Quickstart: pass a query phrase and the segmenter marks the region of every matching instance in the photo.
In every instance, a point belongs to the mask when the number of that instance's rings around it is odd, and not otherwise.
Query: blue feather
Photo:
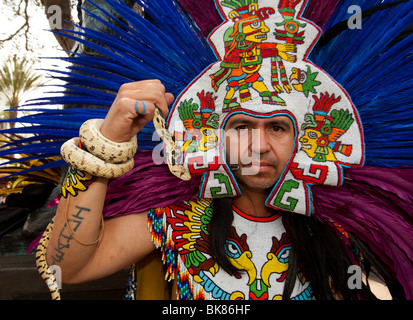
[[[109,79],[103,79],[97,78],[92,75],[85,75],[68,71],[57,70],[41,69],[44,71],[48,71],[53,72],[56,74],[60,74],[68,76],[70,75],[70,77],[62,77],[56,76],[53,78],[57,79],[64,80],[70,83],[74,83],[80,86],[88,86],[98,88],[105,90],[113,91],[117,92],[122,82],[114,82],[109,76]]]
[[[42,142],[45,140],[51,140],[55,137],[51,136],[45,136],[41,137],[36,135],[37,136],[34,136],[26,138],[22,138],[5,144],[0,147],[3,148],[7,148],[12,147],[18,145],[22,145],[27,143],[38,142]]]
[[[74,137],[78,135],[78,130],[59,130],[47,128],[45,128],[42,126],[34,126],[30,127],[14,128],[0,130],[0,134],[7,134],[11,133],[16,134],[41,134],[52,135],[59,138],[70,138]]]
[[[407,37],[395,43],[396,38],[407,30],[413,20],[413,2],[400,3],[394,8],[378,11],[363,21],[361,30],[352,30],[348,28],[324,46],[316,46],[310,56],[311,60],[320,66],[336,79],[349,93],[360,114],[363,123],[366,147],[366,165],[397,166],[413,165],[411,137],[413,133],[413,114],[412,110],[413,102],[413,79],[410,74],[413,69],[413,56],[408,54],[413,51],[412,33],[407,33]],[[350,0],[340,2],[338,9],[327,24],[327,29],[339,22],[349,18],[347,8],[355,2]],[[358,1],[357,4],[365,10],[382,2],[381,1]]]
[[[58,161],[53,161],[49,163],[44,164],[39,166],[32,167],[15,173],[11,173],[10,176],[18,176],[27,174],[32,172],[39,171],[67,166],[66,162],[63,160],[56,160]]]
[[[65,141],[52,141],[50,142],[43,142],[40,147],[38,145],[32,144],[22,146],[4,150],[0,150],[0,156],[3,156],[13,154],[20,154],[41,153],[51,153],[55,154],[60,152],[60,148],[62,144]]]
[[[42,159],[46,159],[50,157],[54,157],[56,155],[52,153],[48,154],[49,153],[43,153],[42,155],[35,155],[24,157],[17,159],[16,159],[2,163],[4,166],[22,162],[27,161],[38,160]]]

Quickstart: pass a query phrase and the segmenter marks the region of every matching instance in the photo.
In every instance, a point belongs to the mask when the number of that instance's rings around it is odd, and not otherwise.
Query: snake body
[[[35,257],[36,261],[37,268],[40,275],[45,282],[49,289],[51,296],[52,300],[60,300],[60,294],[58,285],[55,277],[52,270],[49,267],[46,260],[46,251],[49,241],[50,234],[53,228],[53,219],[49,224],[44,232],[38,245],[37,245]]]
[[[79,138],[72,138],[63,144],[61,148],[61,154],[66,163],[70,164],[70,165],[79,170],[87,172],[97,177],[103,177],[109,179],[113,179],[119,177],[123,175],[132,169],[134,165],[134,160],[133,158],[126,162],[121,164],[117,164],[109,163],[78,147]]]
[[[92,119],[85,122],[80,129],[79,138],[73,138],[64,143],[61,148],[61,154],[63,159],[78,170],[85,171],[95,176],[104,177],[110,179],[116,178],[124,174],[132,169],[134,164],[133,156],[136,152],[137,146],[136,136],[129,141],[121,143],[114,142],[104,137],[99,131],[102,119]],[[172,174],[183,180],[191,180],[190,170],[179,164],[181,153],[181,148],[175,144],[174,136],[168,130],[164,119],[159,109],[155,108],[153,121],[156,131],[165,144],[165,148],[168,166]],[[80,139],[81,144],[86,150],[78,148],[78,139]]]
[[[79,138],[81,142],[82,148],[87,149],[85,150],[108,163],[119,164],[130,161],[136,153],[138,145],[136,136],[132,137],[129,141],[120,143],[108,139],[101,134],[100,128],[104,120],[102,119],[91,119],[83,123],[79,131]]]
[[[63,159],[69,164],[79,170],[87,172],[94,176],[112,179],[119,177],[123,175],[132,169],[134,165],[134,161],[133,157],[137,150],[137,140],[136,136],[132,137],[129,141],[120,143],[112,141],[103,136],[100,131],[100,126],[104,119],[90,119],[81,126],[79,133],[79,138],[73,138],[64,143],[61,148],[61,154]],[[80,139],[82,148],[78,148]]]

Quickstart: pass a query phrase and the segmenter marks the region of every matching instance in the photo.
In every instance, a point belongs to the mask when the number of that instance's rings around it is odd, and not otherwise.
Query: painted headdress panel
[[[285,170],[274,186],[265,204],[270,207],[310,215],[311,211],[310,186],[314,184],[342,185],[342,166],[361,166],[364,160],[364,146],[362,128],[357,111],[346,91],[326,73],[306,58],[322,33],[317,26],[301,17],[307,1],[289,0],[217,0],[216,5],[225,21],[211,33],[209,39],[219,61],[205,69],[178,97],[168,119],[168,127],[181,151],[179,161],[193,175],[203,175],[199,196],[210,198],[238,196],[240,191],[224,155],[223,129],[228,118],[234,114],[243,113],[259,117],[283,115],[291,119],[295,128],[295,150]]]

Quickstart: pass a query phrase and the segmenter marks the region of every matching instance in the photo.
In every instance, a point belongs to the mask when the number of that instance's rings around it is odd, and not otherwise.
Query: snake
[[[79,138],[72,138],[63,144],[60,151],[61,155],[65,162],[77,169],[82,171],[87,172],[94,176],[99,177],[110,179],[114,179],[123,175],[131,170],[134,166],[134,159],[132,158],[124,163],[116,164],[107,162],[92,154],[78,147],[79,143]]]
[[[93,175],[110,179],[116,178],[124,174],[132,169],[134,164],[133,157],[137,148],[136,135],[128,141],[120,143],[114,142],[106,138],[101,134],[99,128],[104,119],[90,119],[81,126],[79,133],[79,138],[73,138],[65,142],[62,146],[60,151],[63,159],[69,164],[81,171],[85,171]],[[191,179],[191,175],[188,169],[180,164],[181,149],[175,142],[175,138],[166,127],[166,122],[157,106],[154,112],[153,123],[157,133],[164,143],[164,148],[167,160],[167,164],[171,173],[177,177],[186,181]],[[81,145],[85,150],[78,147],[78,142],[80,138]]]
[[[106,177],[110,179],[115,178],[124,174],[133,168],[133,149],[136,151],[137,146],[136,137],[125,143],[115,143],[103,137],[100,133],[99,126],[101,119],[98,121],[86,121],[82,126],[79,132],[79,138],[72,138],[64,143],[61,148],[61,153],[62,157],[66,162],[92,174]],[[157,133],[164,143],[167,157],[167,162],[170,172],[177,177],[183,180],[190,180],[191,176],[189,170],[178,163],[181,155],[181,148],[176,145],[174,137],[166,127],[166,123],[159,109],[156,106],[153,120],[154,126]],[[48,246],[51,232],[52,232],[54,219],[52,219],[44,232],[36,249],[35,259],[39,274],[45,282],[49,289],[52,300],[60,300],[61,298],[58,284],[56,278],[47,263],[46,256],[46,250]],[[94,156],[90,153],[79,148],[79,139],[84,147],[94,153],[99,155],[99,157]]]
[[[175,138],[171,133],[166,127],[165,119],[163,117],[159,109],[156,106],[154,113],[153,123],[156,131],[160,138],[163,140],[165,147],[167,159],[167,162],[170,172],[177,177],[183,180],[187,181],[191,179],[191,174],[187,168],[180,164],[181,149],[175,142]]]
[[[49,267],[46,260],[46,250],[49,242],[50,236],[53,226],[54,219],[53,219],[48,225],[42,236],[38,245],[36,249],[35,259],[39,274],[45,282],[49,289],[51,296],[51,300],[60,300],[61,298],[58,284],[53,272]]]
[[[89,119],[81,125],[79,132],[79,138],[73,138],[67,141],[62,145],[60,150],[62,158],[69,164],[79,170],[87,172],[95,176],[110,179],[114,179],[123,175],[129,171],[134,167],[134,158],[137,148],[137,137],[135,136],[128,141],[124,142],[115,142],[108,139],[101,134],[100,129],[103,119]],[[79,140],[81,147],[79,149]]]

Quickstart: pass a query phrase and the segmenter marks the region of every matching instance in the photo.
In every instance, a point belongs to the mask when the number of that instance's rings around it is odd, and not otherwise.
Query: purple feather
[[[114,180],[109,184],[103,212],[105,218],[133,213],[142,212],[157,207],[162,207],[177,201],[188,200],[192,199],[197,195],[200,184],[200,180],[201,176],[195,176],[189,181],[184,181],[179,179],[170,173],[168,166],[164,164],[155,164],[152,159],[152,151],[144,150],[146,151],[139,151],[135,156],[135,166],[130,172]]]
[[[370,167],[350,169],[345,170],[345,177],[343,186],[338,188],[323,186],[313,186],[312,191],[314,207],[314,217],[322,221],[333,221],[338,223],[347,231],[355,233],[360,239],[367,243],[383,262],[389,267],[406,291],[406,299],[413,299],[413,169]]]
[[[200,0],[196,1],[188,0],[178,0],[178,1],[185,11],[188,12],[191,17],[196,23],[200,29],[201,33],[204,37],[207,37],[211,31],[223,21],[217,9],[216,9],[214,0]],[[331,16],[334,12],[340,0],[310,0],[302,16],[312,21],[322,28],[324,27]]]
[[[167,165],[154,163],[152,159],[152,151],[148,150],[139,150],[135,156],[135,164],[133,169],[126,174],[110,182],[107,192],[103,211],[103,215],[105,219],[121,216],[129,214],[143,212],[154,208],[167,206],[175,202],[193,199],[198,194],[201,178],[201,176],[193,176],[190,181],[183,181],[171,174]],[[38,244],[43,233],[32,241],[27,250],[29,254]],[[52,201],[54,206],[58,204],[58,197]]]
[[[177,0],[181,5],[196,23],[200,29],[201,33],[204,37],[207,37],[211,31],[221,23],[224,22],[215,6],[215,0],[199,0],[195,1],[187,0]]]
[[[317,24],[320,28],[324,29],[327,22],[335,11],[336,7],[340,0],[309,0],[303,15],[306,18]]]

